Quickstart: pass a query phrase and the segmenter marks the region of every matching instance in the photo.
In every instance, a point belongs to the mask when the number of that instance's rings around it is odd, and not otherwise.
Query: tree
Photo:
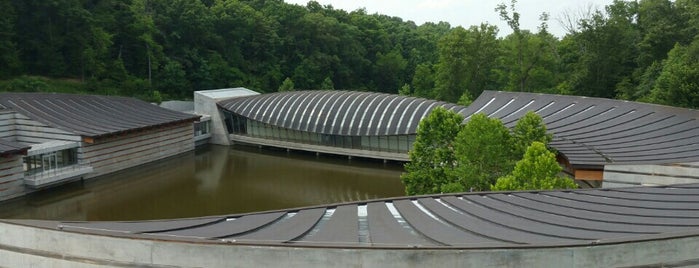
[[[434,75],[432,65],[427,63],[423,63],[416,66],[412,81],[413,95],[417,97],[428,98],[433,98],[435,93],[434,91]]]
[[[515,126],[512,131],[514,146],[514,153],[517,157],[521,157],[533,142],[540,142],[546,145],[552,140],[552,135],[547,133],[547,129],[540,116],[532,111],[528,111],[523,117],[521,117]]]
[[[2,1],[0,4],[0,9],[3,10],[3,16],[0,17],[0,78],[7,78],[18,73],[21,67],[21,62],[19,58],[19,51],[15,42],[14,43],[15,33],[15,22],[17,18],[13,5],[8,1]]]
[[[568,71],[565,83],[569,84],[574,94],[587,96],[613,98],[617,93],[615,89],[617,85],[632,74],[637,66],[636,59],[638,48],[636,44],[639,39],[639,33],[634,24],[637,9],[636,2],[615,1],[614,3],[606,7],[606,13],[599,11],[595,12],[591,18],[580,20],[580,33],[569,36],[570,40],[566,42],[565,54],[561,56],[565,59]]]
[[[499,54],[496,37],[498,28],[483,23],[480,27],[471,27],[467,30],[461,27],[455,28],[438,42],[439,61],[436,66],[435,85],[437,99],[455,103],[465,92],[469,92],[472,96],[476,96],[486,89],[491,89],[493,83],[492,72]]]
[[[279,88],[278,90],[279,92],[294,91],[294,84],[291,78],[287,77],[282,83]]]
[[[378,90],[382,92],[393,93],[397,92],[404,80],[404,72],[407,66],[407,62],[401,54],[402,48],[397,47],[388,53],[384,54],[378,51],[376,58],[376,79],[378,86]]]
[[[692,108],[699,108],[699,37],[688,47],[677,45],[670,51],[668,59],[663,62],[663,67],[648,100],[654,103]]]
[[[558,175],[562,169],[556,160],[555,154],[549,151],[543,143],[535,141],[527,149],[523,159],[517,162],[512,174],[499,178],[495,184],[490,189],[495,191],[518,190],[538,190],[561,189],[573,189],[578,187],[573,180]]]
[[[406,96],[410,96],[412,91],[410,85],[406,83],[398,90],[399,95]]]
[[[547,32],[548,26],[548,14],[544,13],[540,15],[541,24],[537,33],[535,34],[528,30],[521,30],[519,21],[520,15],[515,9],[516,0],[512,0],[510,6],[510,12],[504,3],[497,6],[496,10],[503,21],[507,22],[513,32],[501,42],[504,51],[501,59],[500,76],[501,84],[505,86],[508,90],[526,92],[530,92],[553,91],[557,83],[557,77],[553,74],[557,72],[558,58],[556,48],[558,40]]]
[[[513,155],[513,144],[509,129],[507,129],[499,119],[493,118],[489,118],[483,113],[474,114],[462,130],[458,133],[454,147],[454,151],[458,164],[453,170],[453,173],[449,176],[460,178],[462,190],[471,190],[484,191],[489,190],[490,186],[495,183],[498,178],[503,176],[511,171],[516,159]]]
[[[401,177],[406,189],[406,194],[410,195],[434,193],[438,193],[442,192],[442,188],[459,181],[451,170],[455,167],[456,159],[454,154],[455,138],[462,128],[461,124],[463,120],[462,116],[454,112],[441,107],[437,107],[431,111],[428,117],[420,121],[417,130],[417,136],[409,155],[411,161],[405,164],[406,173],[402,173]]]
[[[325,90],[334,90],[334,84],[331,78],[330,77],[326,77],[321,84],[320,89]]]

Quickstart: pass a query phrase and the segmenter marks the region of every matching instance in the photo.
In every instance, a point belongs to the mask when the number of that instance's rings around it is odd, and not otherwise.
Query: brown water
[[[332,156],[293,152],[266,150],[247,147],[231,147],[210,145],[176,157],[84,182],[77,182],[39,192],[0,204],[0,218],[20,218],[66,220],[139,220],[191,217],[251,212],[398,196],[404,195],[404,189],[399,177],[403,169],[399,164]]]

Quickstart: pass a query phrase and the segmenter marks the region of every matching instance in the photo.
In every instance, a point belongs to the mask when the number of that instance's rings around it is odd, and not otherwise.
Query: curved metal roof
[[[468,107],[430,100],[377,93],[341,91],[302,91],[267,94],[226,100],[218,103],[221,107],[240,115],[269,124],[290,129],[327,134],[361,136],[415,134],[418,123],[435,107],[442,106],[462,114],[468,119],[472,114],[482,112],[492,117],[501,119],[506,126],[511,127],[528,111],[534,111],[542,117],[554,139],[550,145],[565,155],[573,166],[598,166],[608,164],[650,163],[657,164],[691,162],[699,161],[699,111],[695,110],[626,101],[584,97],[528,93],[486,91]]]
[[[108,96],[41,93],[0,93],[0,105],[10,108],[19,113],[39,122],[82,136],[97,137],[173,123],[198,120],[199,116],[168,110],[149,103],[132,98]]]
[[[373,136],[414,134],[420,120],[428,115],[431,110],[438,106],[442,106],[460,113],[467,108],[461,106],[444,102],[404,96],[370,92],[334,91],[296,91],[265,94],[224,100],[218,103],[220,107],[245,117],[268,124],[294,130],[326,134],[352,136]]]
[[[658,187],[643,187],[591,190],[471,193],[409,197],[339,204],[269,212],[172,220],[129,222],[61,222],[51,221],[5,220],[9,222],[73,232],[86,233],[144,239],[188,241],[250,245],[266,245],[302,247],[381,248],[451,248],[455,249],[577,246],[586,246],[673,238],[699,234],[699,183]]]
[[[534,111],[542,117],[549,131],[554,137],[551,146],[566,156],[571,164],[579,166],[591,165],[595,166],[613,163],[620,164],[658,164],[692,162],[699,161],[699,111],[695,110],[635,102],[596,98],[544,94],[486,91],[463,112],[467,116],[481,111],[490,117],[499,118],[509,127],[513,127],[519,119],[528,111]]]

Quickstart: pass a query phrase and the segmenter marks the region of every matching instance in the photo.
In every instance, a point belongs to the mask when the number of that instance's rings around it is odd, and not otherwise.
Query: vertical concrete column
[[[195,113],[203,115],[211,115],[211,137],[210,144],[229,145],[231,144],[225,124],[223,113],[218,109],[217,102],[225,99],[255,95],[258,95],[259,93],[243,88],[233,88],[229,89],[222,89],[199,91],[194,92],[194,103]]]

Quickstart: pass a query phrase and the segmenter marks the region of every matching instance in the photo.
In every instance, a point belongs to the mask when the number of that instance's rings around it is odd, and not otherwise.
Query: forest
[[[510,28],[511,34],[500,37],[497,26],[486,24],[463,27],[438,22],[419,25],[401,18],[369,13],[363,9],[345,11],[311,1],[305,6],[289,4],[278,0],[0,0],[0,91],[48,91],[55,87],[73,88],[84,93],[128,95],[150,100],[191,98],[194,90],[241,86],[262,92],[285,90],[327,89],[373,91],[410,95],[467,104],[484,90],[498,90],[568,94],[649,102],[684,107],[699,108],[699,0],[657,0],[615,1],[606,7],[582,9],[565,14],[542,14],[538,29],[520,29],[516,1],[495,3],[493,9]],[[550,23],[562,23],[568,32],[558,38],[547,31]]]

